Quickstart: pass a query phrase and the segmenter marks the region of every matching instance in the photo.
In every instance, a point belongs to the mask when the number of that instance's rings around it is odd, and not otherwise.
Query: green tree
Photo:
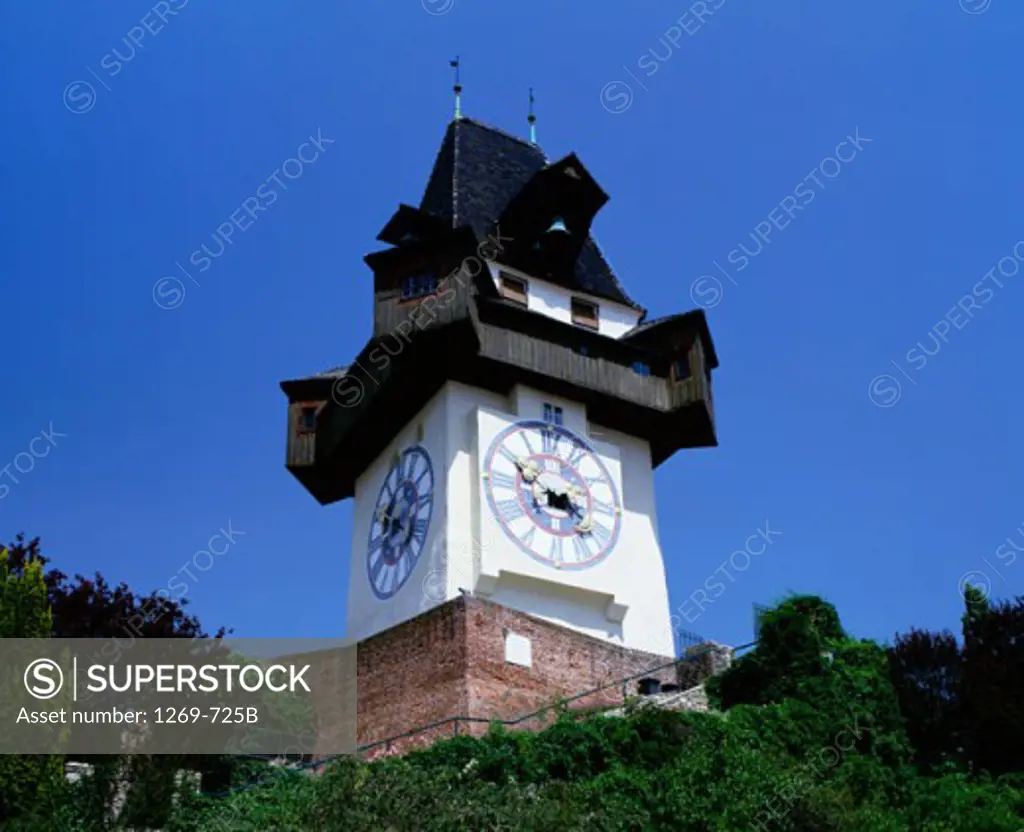
[[[890,675],[898,697],[900,709],[905,720],[909,739],[914,749],[915,762],[924,769],[931,769],[948,762],[956,762],[961,759],[964,739],[962,697],[962,650],[951,632],[935,633],[914,629],[908,633],[898,635],[893,646],[888,649]]]
[[[30,559],[18,573],[13,573],[9,567],[7,549],[3,547],[0,551],[0,638],[50,638],[52,620],[47,598],[47,589],[44,581],[42,563]],[[14,818],[24,817],[46,805],[60,788],[63,780],[63,761],[61,757],[42,755],[0,756],[0,822],[7,822]]]
[[[986,771],[995,776],[1024,770],[1024,597],[991,605],[977,589],[968,586],[965,596],[967,610],[964,616],[963,682],[961,696],[967,731],[965,742],[966,752],[976,772]]]

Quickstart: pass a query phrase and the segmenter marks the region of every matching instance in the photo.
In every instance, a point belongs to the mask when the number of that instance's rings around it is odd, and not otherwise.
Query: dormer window
[[[587,328],[596,330],[599,328],[598,305],[579,298],[572,298],[571,303],[571,319],[573,324]]]
[[[438,281],[436,275],[429,273],[422,273],[405,277],[402,282],[402,300],[404,301],[416,299],[435,294],[437,290]]]
[[[314,433],[316,429],[317,405],[303,405],[299,413],[298,428],[299,433]]]
[[[689,379],[690,375],[690,371],[689,360],[685,355],[674,360],[672,364],[672,371],[674,380],[680,382]]]
[[[499,279],[499,290],[502,297],[513,302],[524,306],[528,306],[527,281],[512,276],[507,273],[502,272]]]

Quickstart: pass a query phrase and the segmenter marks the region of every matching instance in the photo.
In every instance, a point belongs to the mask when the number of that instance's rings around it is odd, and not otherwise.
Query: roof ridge
[[[452,163],[452,229],[458,229],[458,180],[459,158],[459,123],[462,119],[453,120],[453,140]]]

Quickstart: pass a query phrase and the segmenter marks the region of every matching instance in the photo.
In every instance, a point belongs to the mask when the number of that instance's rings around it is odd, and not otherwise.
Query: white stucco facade
[[[450,381],[356,482],[347,626],[347,637],[361,639],[386,629],[468,591],[550,621],[629,647],[669,656],[674,650],[663,558],[657,536],[653,473],[647,442],[589,424],[584,406],[517,385],[508,398]],[[518,420],[541,419],[544,402],[563,408],[564,426],[589,442],[614,480],[622,502],[621,525],[617,542],[606,558],[587,569],[567,571],[530,559],[505,533],[489,509],[481,470],[487,449],[496,434]],[[423,552],[402,588],[392,597],[381,601],[370,589],[367,573],[368,538],[380,488],[398,452],[416,442],[430,453],[435,479],[434,509]]]
[[[488,265],[496,286],[500,286],[500,273],[505,272],[527,283],[527,306],[529,310],[571,325],[571,300],[574,296],[598,306],[598,333],[618,339],[638,325],[641,313],[628,306],[592,296],[582,292],[572,291],[505,266],[489,261]]]

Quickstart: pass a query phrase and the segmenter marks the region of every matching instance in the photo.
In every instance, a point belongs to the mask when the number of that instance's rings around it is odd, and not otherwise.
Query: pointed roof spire
[[[457,55],[455,59],[450,61],[450,66],[454,69],[455,81],[453,88],[455,96],[455,113],[454,117],[456,120],[461,119],[461,97],[462,87],[460,81],[459,67],[460,67],[459,57]]]
[[[529,90],[529,111],[528,118],[530,143],[536,145],[536,117],[534,111],[534,100],[533,90],[532,86]]]

